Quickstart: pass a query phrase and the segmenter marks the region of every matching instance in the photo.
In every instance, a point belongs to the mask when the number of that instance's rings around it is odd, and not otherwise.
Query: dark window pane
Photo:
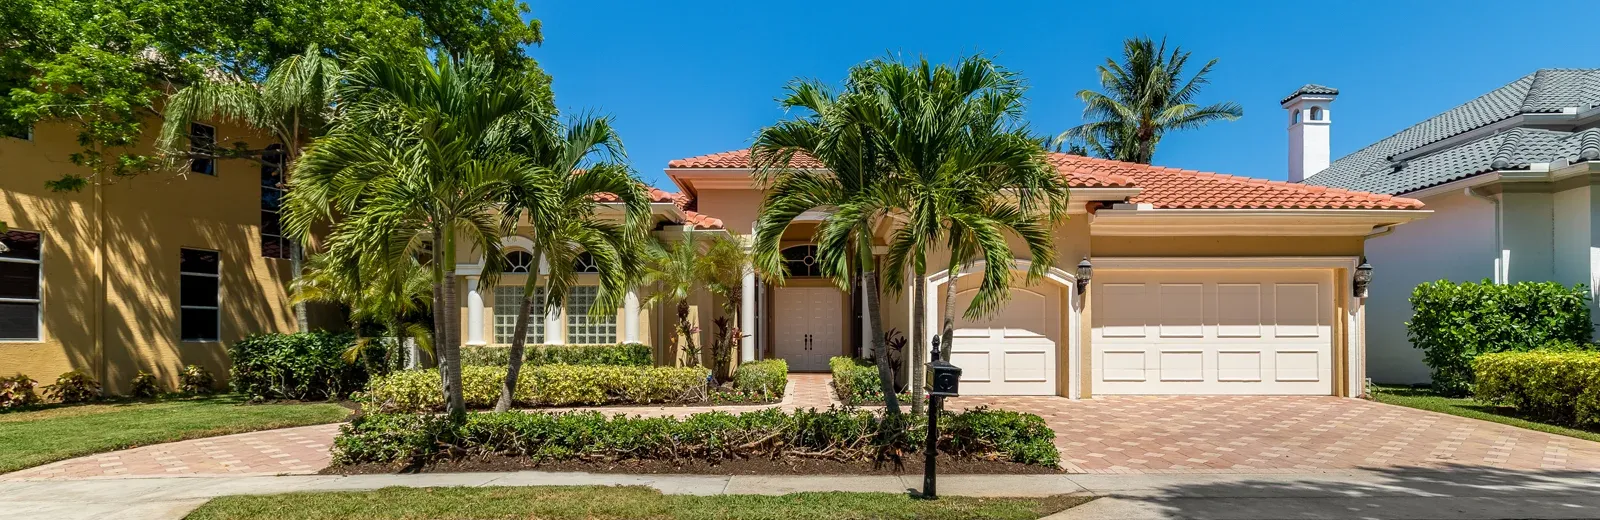
[[[180,268],[182,272],[211,274],[218,274],[218,268],[219,260],[217,252],[185,248],[181,250],[181,261]]]
[[[532,260],[532,254],[522,251],[513,251],[505,255],[505,264],[503,272],[512,273],[526,273],[530,271]]]
[[[282,235],[279,220],[280,217],[278,213],[263,211],[261,214],[261,233],[265,235]]]
[[[39,319],[38,312],[39,304],[33,303],[10,303],[0,302],[0,340],[39,340]]]
[[[575,258],[573,267],[574,272],[583,273],[599,273],[599,268],[592,255],[588,252],[582,252]]]
[[[192,123],[190,134],[190,152],[192,156],[191,167],[191,172],[214,175],[214,161],[209,157],[214,153],[215,143],[215,129],[210,126],[198,123]]]
[[[288,255],[284,254],[280,238],[272,235],[262,235],[262,256],[269,258],[284,258]]]
[[[285,158],[281,145],[274,144],[269,146],[263,154],[261,168],[260,167],[262,187],[275,187],[280,181],[282,168]]]
[[[211,341],[218,340],[220,336],[219,332],[218,311],[209,309],[181,309],[181,339],[188,341]]]
[[[0,262],[0,298],[35,299],[40,298],[40,291],[39,282],[40,264],[8,262]]]
[[[180,300],[182,306],[218,306],[218,278],[186,275],[181,277]]]
[[[781,251],[786,266],[790,276],[804,276],[808,277],[821,276],[820,265],[816,262],[817,249],[815,245],[789,247]]]
[[[267,189],[265,188],[261,190],[261,210],[277,211],[280,207],[283,192],[275,189]]]
[[[0,253],[0,257],[37,260],[41,258],[40,253],[40,235],[36,233],[17,231],[10,231],[0,235],[0,244],[4,244],[7,251]]]

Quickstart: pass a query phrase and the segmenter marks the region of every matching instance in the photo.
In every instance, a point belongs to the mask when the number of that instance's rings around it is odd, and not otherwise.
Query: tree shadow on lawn
[[[1394,467],[1360,468],[1371,473],[1357,475],[1330,473],[1326,477],[1295,475],[1280,479],[1265,474],[1244,480],[1228,475],[1186,475],[1154,476],[1154,486],[1110,493],[1118,498],[1148,504],[1165,517],[1201,519],[1287,518],[1440,518],[1461,519],[1522,518],[1600,518],[1600,472],[1547,470],[1531,471],[1458,464],[1435,467]]]

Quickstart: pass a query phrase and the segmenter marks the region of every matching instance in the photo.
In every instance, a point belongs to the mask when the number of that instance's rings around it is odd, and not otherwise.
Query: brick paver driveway
[[[1063,464],[1069,471],[1095,473],[1232,473],[1307,472],[1369,468],[1480,466],[1505,469],[1600,471],[1600,443],[1454,416],[1355,399],[1331,397],[1241,396],[1113,396],[1077,401],[1052,397],[980,397],[952,399],[947,405],[951,410],[981,405],[1039,414],[1057,431],[1056,443],[1062,452]]]

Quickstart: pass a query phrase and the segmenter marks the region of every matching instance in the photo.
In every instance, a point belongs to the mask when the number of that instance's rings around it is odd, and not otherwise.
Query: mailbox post
[[[938,421],[944,398],[958,395],[958,387],[962,370],[944,360],[939,348],[940,338],[935,336],[932,343],[933,350],[932,357],[933,361],[927,364],[932,383],[927,388],[929,395],[927,434],[925,450],[924,499],[937,499],[936,486],[936,461],[938,434]]]

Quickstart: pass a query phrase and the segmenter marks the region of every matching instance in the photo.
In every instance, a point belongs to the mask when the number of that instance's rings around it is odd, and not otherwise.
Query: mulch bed
[[[401,467],[390,464],[365,464],[328,467],[320,474],[339,475],[371,474],[483,472],[535,470],[601,473],[735,475],[805,475],[828,474],[873,475],[920,475],[924,471],[921,456],[906,459],[902,467],[896,469],[891,462],[876,469],[871,462],[857,463],[809,459],[738,459],[712,464],[703,461],[629,460],[606,462],[566,461],[537,463],[525,457],[497,456],[471,460],[442,461],[417,467]],[[1011,462],[941,457],[937,463],[939,474],[1058,474],[1065,472],[1059,468],[1023,464]]]

